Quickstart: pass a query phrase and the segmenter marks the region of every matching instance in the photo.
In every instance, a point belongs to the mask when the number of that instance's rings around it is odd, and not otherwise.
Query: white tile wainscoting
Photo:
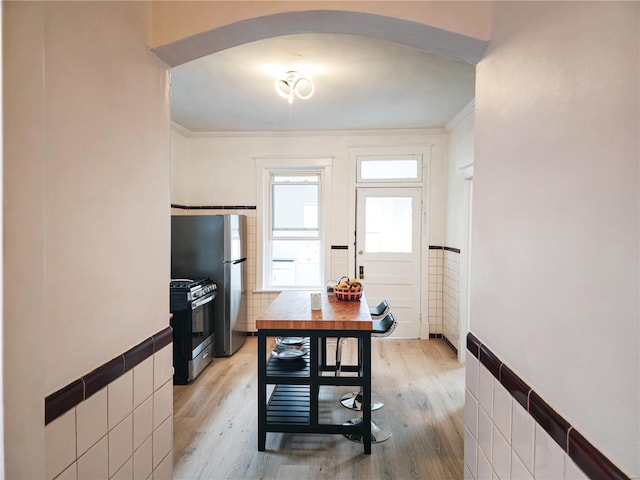
[[[456,248],[437,246],[429,246],[428,298],[428,313],[429,333],[430,337],[442,337],[451,348],[456,351],[459,343],[460,279],[460,250]]]
[[[582,480],[590,478],[605,479],[630,479],[592,445],[563,418],[471,334],[467,338],[465,405],[464,410],[464,480]],[[583,472],[590,472],[590,476]]]
[[[239,327],[248,332],[256,332],[255,320],[271,303],[280,292],[264,292],[256,291],[257,280],[256,275],[257,232],[256,211],[255,206],[238,206],[237,208],[216,206],[204,206],[190,207],[173,205],[171,211],[172,215],[205,215],[238,214],[247,216],[247,243],[246,247],[247,261],[247,317],[246,324]],[[342,276],[349,275],[348,268],[348,259],[349,251],[347,246],[331,246],[331,256],[329,260],[331,268],[331,278],[337,280]]]
[[[443,254],[442,293],[442,319],[443,335],[449,344],[455,346],[456,349],[459,344],[459,331],[460,327],[459,322],[460,301],[459,288],[459,283],[460,255],[459,251],[453,251],[448,249],[444,249]]]
[[[443,284],[444,262],[444,250],[440,247],[429,247],[428,278],[428,313],[429,335],[441,335],[443,332]]]
[[[173,384],[172,380],[173,344],[169,342],[87,398],[78,402],[68,410],[47,423],[45,428],[46,444],[46,474],[48,480],[58,480],[99,478],[110,479],[171,479],[173,467]],[[88,388],[84,380],[80,383],[83,397]],[[128,361],[124,353],[123,362]]]

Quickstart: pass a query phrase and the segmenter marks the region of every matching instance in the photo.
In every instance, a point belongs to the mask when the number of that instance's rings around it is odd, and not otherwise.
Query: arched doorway
[[[420,49],[430,53],[474,64],[479,61],[488,45],[487,41],[422,23],[374,14],[332,10],[315,10],[313,11],[287,12],[252,18],[191,35],[181,39],[154,48],[155,53],[171,67],[241,44],[275,36],[305,33],[339,33],[368,36],[382,39]]]

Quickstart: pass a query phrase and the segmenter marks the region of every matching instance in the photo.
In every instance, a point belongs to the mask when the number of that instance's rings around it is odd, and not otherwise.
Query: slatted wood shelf
[[[310,375],[310,352],[310,343],[308,338],[303,344],[303,346],[307,352],[300,358],[295,360],[284,360],[276,358],[272,354],[267,361],[266,371],[269,383],[279,383],[280,379],[289,377],[296,378],[308,378]],[[279,382],[273,382],[273,378],[278,378]]]
[[[267,424],[310,425],[310,389],[308,385],[286,385],[280,384],[275,386],[267,406]]]

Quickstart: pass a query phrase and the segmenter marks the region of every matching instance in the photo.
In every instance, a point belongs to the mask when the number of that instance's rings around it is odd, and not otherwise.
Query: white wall
[[[150,2],[3,2],[4,26],[4,246],[5,448],[7,478],[44,478],[44,397],[168,326],[169,232],[169,87],[167,70],[148,49],[151,17]]]
[[[188,205],[189,188],[188,181],[188,165],[186,162],[188,158],[187,144],[187,140],[183,135],[178,132],[175,127],[171,129],[171,193],[170,197],[173,204]]]
[[[639,2],[497,2],[491,47],[477,68],[471,330],[582,433],[632,477],[640,476],[640,429],[639,312],[639,108]]]
[[[2,198],[3,192],[2,180],[4,167],[3,156],[3,113],[0,109],[0,198]],[[3,322],[3,291],[0,289],[0,372],[3,372],[3,357],[4,357],[2,344],[3,342]],[[3,380],[0,384],[0,432],[4,432],[4,403]],[[4,445],[4,435],[0,435],[0,478],[5,478]],[[3,23],[2,17],[4,13],[0,7],[0,51],[2,51]],[[3,69],[1,61],[0,64],[0,105],[3,101],[3,92],[2,85]],[[0,278],[2,278],[3,266],[3,251],[0,249]],[[4,238],[2,225],[3,221],[3,214],[0,209],[0,236]],[[4,376],[0,373],[0,379]]]
[[[474,150],[474,114],[475,102],[471,101],[447,126],[448,136],[447,175],[447,200],[446,209],[447,221],[445,246],[464,249],[464,197],[465,179],[473,175]]]
[[[444,210],[446,190],[445,179],[446,134],[440,130],[422,130],[424,131],[355,132],[284,133],[224,134],[187,138],[187,153],[178,163],[178,171],[175,178],[187,178],[187,205],[256,205],[257,198],[255,158],[298,158],[333,157],[331,225],[328,241],[334,245],[344,245],[352,243],[353,239],[349,234],[347,200],[353,193],[354,186],[349,184],[348,158],[350,147],[394,146],[431,144],[431,181],[429,187],[431,203],[430,220],[431,243],[444,241],[445,221]]]
[[[465,225],[468,219],[469,197],[467,179],[473,175],[474,150],[474,121],[475,101],[472,100],[446,124],[445,129],[448,133],[448,140],[446,182],[446,231],[443,246],[458,249],[459,252],[449,250],[431,253],[441,256],[443,267],[441,275],[442,290],[440,311],[442,312],[442,334],[458,351],[459,360],[464,361],[467,328],[466,313],[468,309],[467,296],[468,259],[469,253],[468,230]]]

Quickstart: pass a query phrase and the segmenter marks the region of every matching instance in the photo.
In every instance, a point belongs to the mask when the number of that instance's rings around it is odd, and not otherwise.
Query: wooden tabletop
[[[318,292],[306,291],[283,291],[256,320],[256,328],[261,329],[293,329],[340,330],[372,330],[372,321],[364,293],[359,301],[340,301],[333,295],[329,295],[325,292],[321,292],[322,304],[322,310],[311,310],[310,294]]]

